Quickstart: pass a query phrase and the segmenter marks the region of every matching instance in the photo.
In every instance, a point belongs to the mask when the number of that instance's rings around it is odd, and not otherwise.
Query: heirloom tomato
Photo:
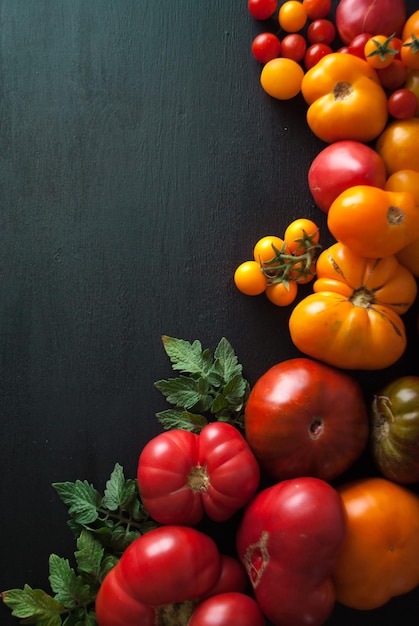
[[[362,454],[368,439],[368,415],[362,392],[357,382],[346,374],[321,363],[304,358],[296,358],[279,363],[272,367],[259,378],[250,393],[245,410],[245,430],[246,438],[256,457],[269,476],[279,480],[302,476],[313,476],[329,481],[343,473]]]
[[[419,237],[419,207],[413,194],[407,191],[394,192],[366,185],[359,185],[345,190],[334,200],[329,209],[327,220],[327,224],[330,231],[335,238],[361,256],[375,258],[393,255]]]
[[[341,39],[344,43],[348,43],[357,35],[364,32],[380,33],[389,37],[394,33],[397,36],[401,34],[406,18],[406,7],[405,0],[340,0],[337,6],[336,13],[336,26]]]
[[[194,525],[201,521],[205,512],[213,521],[223,521],[229,518],[249,501],[259,487],[260,471],[258,463],[241,433],[233,426],[224,422],[214,422],[204,426],[199,435],[188,431],[177,429],[166,431],[149,441],[140,454],[137,474],[139,490],[143,503],[150,516],[159,523]]]
[[[241,626],[265,626],[265,619],[261,610],[255,600],[249,596],[242,593],[234,592],[230,592],[210,597],[197,605],[187,625],[188,626],[230,626],[237,623]]]
[[[419,482],[419,376],[404,376],[389,383],[373,396],[371,411],[371,448],[373,457],[381,473],[388,479],[405,484]]]
[[[419,172],[419,151],[417,147],[419,144],[419,118],[413,117],[406,120],[395,120],[391,122],[381,134],[376,141],[375,148],[382,158],[386,166],[387,174],[390,175],[398,170],[407,169],[412,169]]]
[[[292,311],[289,321],[291,338],[297,348],[306,355],[342,369],[380,369],[390,366],[400,358],[406,347],[405,327],[400,315],[406,312],[414,302],[417,291],[417,285],[412,273],[400,264],[394,256],[374,259],[361,257],[339,241],[321,253],[316,264],[317,278],[313,285],[314,293],[301,300]]]
[[[334,605],[335,597],[331,576],[337,556],[345,535],[345,523],[342,502],[336,490],[324,481],[309,476],[283,481],[258,493],[246,509],[237,533],[237,548],[239,557],[243,563],[253,587],[256,599],[263,612],[275,626],[320,626],[326,620]]]
[[[358,185],[368,185],[383,188],[386,182],[386,169],[383,161],[376,151],[363,143],[351,140],[333,142],[319,152],[312,162],[308,172],[308,181],[309,189],[317,205],[323,212],[327,213],[332,203],[340,193],[350,187]]]
[[[342,547],[339,553],[333,575],[337,601],[353,609],[366,610],[377,608],[387,603],[392,597],[403,594],[415,588],[419,583],[419,497],[408,489],[383,478],[364,478],[340,486],[338,490],[344,505],[346,520],[346,533]]]
[[[301,83],[301,92],[308,106],[307,115],[307,123],[314,134],[325,142],[330,143],[340,140],[350,139],[362,142],[372,141],[384,130],[388,117],[386,94],[379,81],[376,71],[364,60],[351,54],[343,54],[336,52],[325,56],[313,67],[306,72]]]

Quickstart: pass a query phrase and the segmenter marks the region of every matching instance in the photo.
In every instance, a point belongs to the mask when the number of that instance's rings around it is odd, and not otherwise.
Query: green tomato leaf
[[[103,507],[107,508],[111,511],[117,510],[121,505],[123,499],[124,491],[125,479],[122,466],[116,463],[109,480],[107,481],[103,499],[101,503]]]
[[[214,353],[215,361],[215,368],[224,382],[228,382],[231,378],[242,375],[242,366],[239,362],[231,345],[226,338],[223,337],[220,341]]]
[[[69,506],[69,514],[74,518],[77,523],[84,525],[93,523],[98,518],[98,510],[102,499],[100,493],[91,485],[86,481],[77,480],[75,483],[71,482],[53,483],[53,487],[56,491],[64,503]]]
[[[155,383],[156,388],[163,394],[168,402],[179,408],[192,409],[200,403],[204,403],[205,407],[211,404],[212,398],[207,399],[209,388],[208,383],[203,379],[195,379],[182,375],[178,377],[165,380],[160,380]]]
[[[57,626],[62,623],[61,616],[66,610],[62,604],[44,591],[40,589],[32,589],[29,585],[25,584],[23,589],[12,589],[2,593],[2,600],[12,611],[12,616],[20,618],[24,618],[28,624],[43,624],[43,626]]]
[[[78,571],[89,575],[97,580],[100,578],[101,566],[102,560],[104,556],[104,549],[100,542],[91,533],[84,529],[77,540],[77,546],[78,550],[75,553]]]
[[[68,609],[73,608],[80,604],[86,604],[94,600],[94,595],[90,587],[81,576],[77,575],[74,570],[70,565],[68,560],[51,553],[49,560],[49,569],[50,571],[49,580],[51,587],[55,594],[55,599]]]
[[[173,369],[181,372],[199,376],[206,375],[212,368],[213,362],[209,350],[203,350],[200,341],[196,340],[192,343],[184,340],[174,338],[164,335],[162,338],[164,348],[171,361]]]
[[[206,424],[208,423],[206,418],[202,415],[180,410],[172,409],[167,409],[167,410],[159,412],[156,415],[159,421],[165,430],[169,430],[178,428],[192,432],[199,433]]]

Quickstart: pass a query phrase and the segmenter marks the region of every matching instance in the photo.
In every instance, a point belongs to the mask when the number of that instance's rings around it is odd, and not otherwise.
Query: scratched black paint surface
[[[267,233],[281,234],[290,220],[304,215],[325,223],[309,194],[305,178],[310,162],[322,147],[305,126],[303,100],[280,104],[264,95],[258,85],[259,67],[249,55],[251,39],[262,29],[248,15],[245,1],[179,2],[28,0],[1,0],[0,193],[2,242],[0,248],[0,412],[1,590],[28,584],[46,589],[49,553],[71,558],[75,544],[66,524],[67,512],[50,486],[52,482],[84,478],[102,488],[116,461],[124,466],[126,474],[134,477],[139,450],[159,429],[154,413],[166,407],[153,382],[172,373],[160,339],[162,333],[189,340],[200,339],[204,347],[213,349],[223,335],[230,339],[251,383],[275,362],[298,355],[287,333],[288,310],[278,310],[262,298],[241,297],[231,283],[235,266],[248,258],[257,239]],[[328,623],[389,624],[413,624],[418,595],[414,592],[373,613],[357,613],[338,607]],[[368,393],[396,375],[417,372],[417,340],[413,339],[409,350],[397,365],[384,372],[356,373]],[[367,459],[361,459],[350,475],[372,472]],[[416,308],[405,318],[410,335],[414,338]],[[1,624],[17,623],[1,605]]]

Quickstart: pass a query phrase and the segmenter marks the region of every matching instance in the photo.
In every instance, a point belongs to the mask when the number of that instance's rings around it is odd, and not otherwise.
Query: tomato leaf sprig
[[[25,584],[23,588],[5,591],[0,595],[3,601],[12,611],[12,616],[23,619],[22,623],[33,624],[40,626],[96,626],[94,602],[101,583],[108,571],[116,564],[125,548],[136,538],[158,525],[146,512],[140,499],[136,480],[125,478],[122,466],[116,464],[106,485],[103,495],[86,481],[53,483],[53,487],[63,501],[69,508],[70,519],[68,523],[76,538],[77,549],[74,554],[75,567],[71,566],[69,560],[53,554],[49,556],[49,581],[52,594]]]
[[[212,355],[209,349],[203,349],[200,341],[196,340],[192,343],[164,335],[162,339],[164,348],[171,361],[173,370],[181,372],[179,376],[155,382],[156,387],[165,397],[168,403],[174,406],[157,414],[157,418],[166,430],[178,428],[198,433],[210,421],[224,421],[241,427],[243,423],[243,412],[250,389],[248,381],[242,376],[242,366],[239,362],[231,345],[225,337],[221,339]]]

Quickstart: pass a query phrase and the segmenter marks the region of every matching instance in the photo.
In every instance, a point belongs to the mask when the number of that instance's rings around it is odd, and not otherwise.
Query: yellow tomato
[[[419,172],[419,118],[415,117],[404,120],[396,120],[390,123],[378,138],[375,145],[375,149],[384,161],[388,176],[402,169],[411,169]]]
[[[301,86],[304,75],[304,71],[300,65],[294,60],[286,58],[276,58],[267,62],[264,66],[261,73],[260,80],[263,89],[270,96],[280,100],[287,100],[296,96],[301,90]]]
[[[414,170],[404,169],[405,170],[400,170],[390,175],[386,181],[384,189],[387,191],[395,191],[393,192],[407,191],[413,194],[417,205],[419,206],[419,172]]]

